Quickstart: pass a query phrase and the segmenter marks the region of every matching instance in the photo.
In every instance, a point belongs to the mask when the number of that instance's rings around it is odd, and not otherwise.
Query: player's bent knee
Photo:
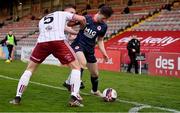
[[[85,60],[81,60],[83,61],[79,61],[80,67],[81,65],[81,68],[85,69],[87,66],[86,67],[87,63]]]
[[[99,73],[97,72],[92,72],[91,75],[93,77],[98,77],[99,75]]]
[[[80,64],[80,67],[84,69],[86,69],[86,67],[87,69],[86,64]]]
[[[74,61],[70,63],[69,64],[69,65],[71,69],[75,69],[80,70],[80,66],[77,60]]]
[[[28,64],[27,68],[25,69],[31,71],[33,73],[37,68],[39,64],[35,63],[32,61],[31,60]]]

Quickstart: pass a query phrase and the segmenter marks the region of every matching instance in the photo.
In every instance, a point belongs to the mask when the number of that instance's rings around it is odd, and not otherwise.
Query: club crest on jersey
[[[79,49],[79,46],[76,46],[75,48],[76,50]]]
[[[101,26],[99,26],[96,28],[100,31],[101,30]]]
[[[91,29],[86,27],[84,30],[84,35],[88,37],[89,38],[93,38],[95,36],[97,32]]]

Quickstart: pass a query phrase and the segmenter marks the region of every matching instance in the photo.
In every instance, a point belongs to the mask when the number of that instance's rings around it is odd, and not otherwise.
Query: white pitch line
[[[170,112],[179,113],[180,113],[180,111],[173,109],[161,107],[153,106],[146,104],[139,103],[137,102],[129,101],[118,99],[116,100],[119,102],[129,104],[136,105],[137,106],[148,106],[149,108],[153,108],[166,111]],[[46,84],[35,82],[30,81],[30,83],[38,85],[47,87],[61,90],[66,91],[67,89],[66,88],[58,87]],[[3,78],[11,80],[19,81],[19,79],[17,79],[10,77],[2,75],[0,75],[0,78]],[[81,92],[81,94],[86,95],[86,96],[91,95],[89,93]],[[143,107],[139,107],[141,108]]]
[[[67,91],[67,89],[62,87],[58,87],[46,84],[36,82],[30,81],[30,83],[38,85],[47,87],[61,90],[66,91]],[[2,75],[0,75],[1,78],[3,78],[11,80],[19,81],[19,79],[17,79],[10,77]],[[81,94],[86,95],[86,96],[91,94],[81,92]]]
[[[138,113],[139,110],[146,108],[151,108],[151,106],[147,106],[141,105],[143,106],[139,106],[131,108],[128,112],[131,113]]]

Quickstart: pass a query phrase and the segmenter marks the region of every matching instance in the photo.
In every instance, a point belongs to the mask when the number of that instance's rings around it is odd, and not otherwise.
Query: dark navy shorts
[[[96,63],[97,62],[96,58],[94,54],[95,54],[94,49],[95,48],[89,48],[81,45],[75,44],[71,44],[71,46],[75,52],[75,53],[79,51],[82,51],[83,52],[88,63]]]

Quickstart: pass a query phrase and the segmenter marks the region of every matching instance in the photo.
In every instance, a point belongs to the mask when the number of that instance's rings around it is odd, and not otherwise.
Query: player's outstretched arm
[[[80,15],[74,14],[73,19],[74,20],[80,22],[80,25],[83,27],[87,26],[86,25],[86,18],[85,17]]]
[[[105,39],[103,37],[99,37],[98,40],[98,46],[106,62],[110,59],[109,58],[108,56],[105,48],[103,39]]]
[[[65,29],[65,31],[73,35],[77,35],[79,33],[70,27],[66,26]]]

